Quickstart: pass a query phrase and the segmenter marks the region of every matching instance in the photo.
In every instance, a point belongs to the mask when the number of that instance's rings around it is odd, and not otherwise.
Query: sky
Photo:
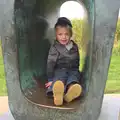
[[[60,13],[60,17],[66,17],[70,19],[77,18],[78,19],[82,19],[84,16],[84,10],[82,5],[77,2],[73,1],[68,1],[70,2],[65,2],[61,7]]]
[[[60,13],[60,17],[66,17],[70,19],[77,18],[78,19],[82,19],[84,16],[84,12],[85,12],[82,5],[77,2],[73,1],[67,1],[69,2],[65,2],[61,7]],[[119,18],[120,16],[120,9],[119,11]]]

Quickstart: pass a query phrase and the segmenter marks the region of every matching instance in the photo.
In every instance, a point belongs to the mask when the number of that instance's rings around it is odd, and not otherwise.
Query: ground
[[[119,103],[120,99],[120,94],[105,94],[104,97],[102,106],[101,113],[98,120],[120,120],[120,101]],[[8,105],[8,97],[6,96],[4,97],[0,97],[0,106],[1,104],[0,109],[0,120],[14,120],[11,114],[10,113]],[[3,103],[4,100],[4,105]]]

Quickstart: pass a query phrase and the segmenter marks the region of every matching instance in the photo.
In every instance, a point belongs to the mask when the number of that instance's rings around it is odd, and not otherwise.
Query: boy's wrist
[[[54,80],[52,78],[48,78],[48,82],[52,82]]]

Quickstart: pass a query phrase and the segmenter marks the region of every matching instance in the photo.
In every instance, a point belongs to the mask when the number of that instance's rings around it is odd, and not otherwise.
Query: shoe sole
[[[64,95],[64,99],[66,102],[70,102],[75,99],[79,97],[82,91],[82,87],[78,84],[75,84],[71,86],[68,90],[65,96]]]
[[[64,87],[64,85],[62,81],[56,81],[53,86],[53,94],[54,100],[54,104],[58,106],[58,105],[62,105],[63,103]]]

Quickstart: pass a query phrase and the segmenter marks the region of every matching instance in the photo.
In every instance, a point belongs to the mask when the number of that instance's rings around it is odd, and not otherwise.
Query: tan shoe
[[[82,91],[82,87],[78,84],[75,84],[71,85],[66,94],[64,97],[64,99],[66,102],[70,102],[75,99],[79,97]]]
[[[64,90],[64,86],[63,82],[58,80],[58,81],[55,82],[53,86],[53,90],[54,104],[57,105],[62,105],[63,103]]]

